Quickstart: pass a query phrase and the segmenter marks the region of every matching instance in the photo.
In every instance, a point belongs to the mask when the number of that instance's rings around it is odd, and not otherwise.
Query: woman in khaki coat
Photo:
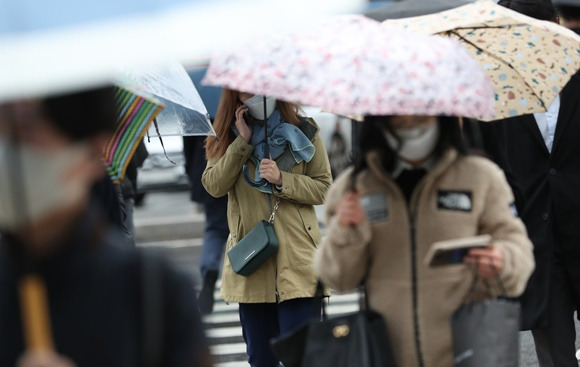
[[[312,317],[316,280],[312,263],[315,249],[320,241],[320,233],[314,205],[322,204],[332,181],[328,158],[323,144],[317,133],[318,129],[312,120],[300,116],[298,105],[267,98],[266,103],[271,160],[263,156],[264,138],[264,97],[223,89],[214,125],[218,140],[212,137],[208,138],[206,149],[208,164],[202,176],[202,184],[211,195],[218,197],[228,194],[228,224],[231,232],[226,245],[226,253],[262,220],[268,220],[275,203],[279,201],[274,223],[274,228],[280,243],[278,252],[247,277],[235,274],[226,255],[224,261],[221,294],[226,302],[238,302],[241,322],[250,365],[260,367],[279,366],[269,347],[270,339],[295,328]],[[248,183],[258,181],[261,176],[263,186],[254,187]],[[243,172],[243,165],[248,165],[247,174]]]
[[[467,154],[457,118],[420,116],[370,117],[365,118],[360,139],[361,156],[354,169],[341,176],[330,191],[327,203],[328,231],[315,256],[315,268],[324,284],[341,291],[352,289],[365,281],[370,307],[381,313],[387,324],[397,366],[448,367],[453,365],[450,317],[460,305],[472,282],[476,266],[480,277],[489,283],[493,294],[499,289],[496,278],[498,274],[507,296],[514,297],[521,294],[534,267],[532,248],[524,227],[514,210],[513,197],[502,171],[487,159]],[[475,236],[488,233],[492,239],[488,247],[471,250],[461,263],[438,267],[425,266],[426,255],[434,242]],[[480,283],[480,297],[490,297]],[[351,191],[353,177],[357,191]]]

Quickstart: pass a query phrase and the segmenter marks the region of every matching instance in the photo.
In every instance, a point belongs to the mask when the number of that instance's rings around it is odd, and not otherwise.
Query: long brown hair
[[[206,155],[208,159],[213,158],[221,158],[225,153],[228,147],[235,140],[235,135],[231,128],[235,121],[235,111],[242,103],[239,98],[241,92],[224,88],[221,95],[215,119],[213,125],[217,138],[213,136],[208,137],[206,141]],[[301,122],[299,117],[302,110],[298,104],[277,100],[276,107],[285,121],[299,127]]]

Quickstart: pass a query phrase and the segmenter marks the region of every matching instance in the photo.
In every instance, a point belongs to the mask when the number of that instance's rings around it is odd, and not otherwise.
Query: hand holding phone
[[[436,242],[431,247],[425,259],[425,263],[429,266],[433,267],[463,263],[466,256],[470,255],[472,249],[484,249],[490,245],[491,241],[491,235],[482,235],[480,236],[461,238],[453,240]]]
[[[252,135],[252,130],[251,126],[247,122],[245,116],[248,110],[247,106],[241,105],[236,109],[235,116],[236,117],[235,122],[235,126],[239,133],[246,143],[249,143]]]
[[[486,279],[492,279],[497,277],[503,269],[504,265],[504,256],[502,251],[494,245],[481,248],[474,248],[470,250],[463,261],[469,264],[477,264],[477,270],[480,277]]]

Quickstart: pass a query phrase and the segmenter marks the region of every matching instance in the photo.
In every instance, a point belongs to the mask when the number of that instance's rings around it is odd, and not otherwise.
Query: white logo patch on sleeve
[[[362,196],[360,201],[363,208],[367,217],[371,222],[375,222],[384,221],[388,219],[388,207],[386,194],[382,193],[375,193]]]

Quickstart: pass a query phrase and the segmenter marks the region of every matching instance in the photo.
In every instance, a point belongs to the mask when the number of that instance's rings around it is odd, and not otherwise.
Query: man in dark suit
[[[524,115],[481,125],[486,150],[499,165],[513,178],[510,183],[517,199],[515,204],[533,242],[536,268],[521,299],[523,311],[522,330],[532,330],[540,366],[579,366],[575,356],[575,329],[573,315],[575,310],[580,308],[580,191],[580,85],[580,74],[575,74],[557,98],[551,102],[546,113]],[[544,20],[557,20],[555,10],[550,2],[545,0],[507,1],[501,0],[499,4],[528,15]]]

